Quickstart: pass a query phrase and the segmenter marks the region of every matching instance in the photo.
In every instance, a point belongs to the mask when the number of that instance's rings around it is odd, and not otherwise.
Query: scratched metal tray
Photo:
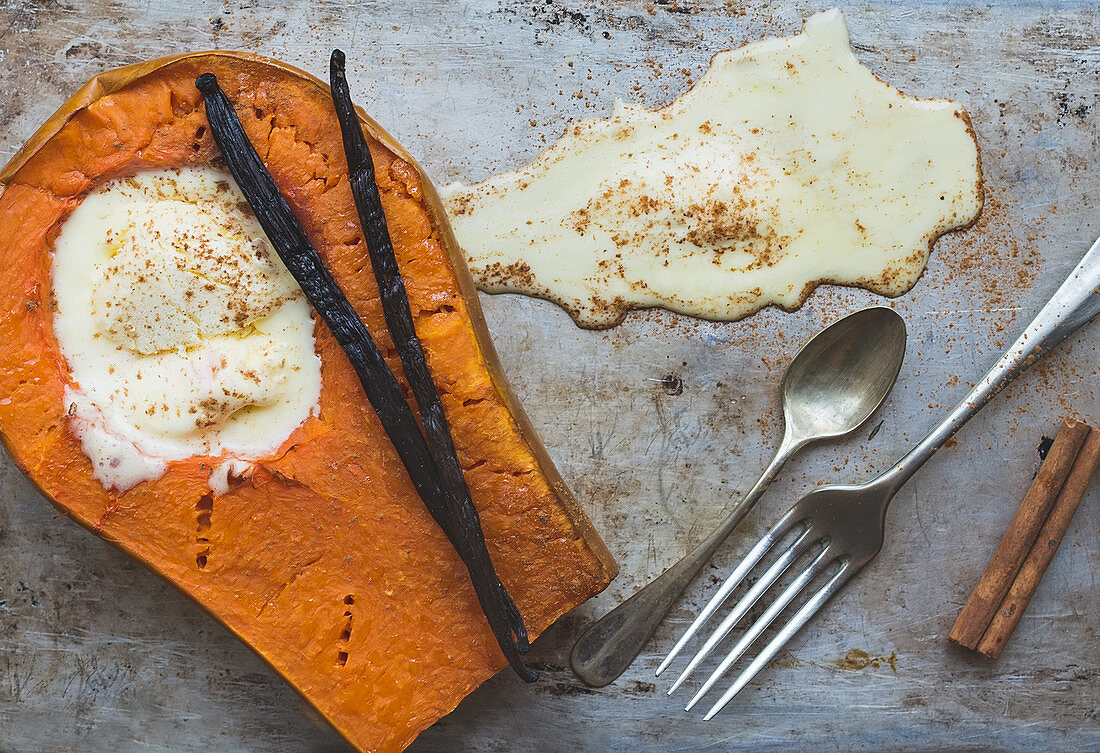
[[[641,657],[617,683],[600,690],[585,689],[566,668],[569,646],[581,628],[672,563],[722,515],[723,505],[750,485],[778,443],[781,428],[776,385],[793,350],[824,323],[879,299],[861,291],[822,288],[795,314],[769,310],[738,324],[712,324],[658,312],[638,313],[610,332],[583,332],[550,303],[507,296],[483,300],[507,372],[558,465],[619,559],[623,573],[605,594],[560,621],[533,648],[544,678],[529,688],[503,672],[413,744],[413,751],[530,751],[1099,749],[1100,495],[1094,486],[1004,657],[993,664],[949,645],[944,636],[1038,466],[1037,445],[1065,414],[1100,422],[1097,324],[1086,328],[983,412],[903,490],[892,507],[884,553],[723,714],[707,724],[665,695],[651,671],[746,542],[803,491],[825,481],[862,481],[890,464],[959,398],[1056,287],[1100,230],[1100,184],[1090,165],[1100,153],[1100,6],[1095,2],[912,2],[844,4],[858,55],[878,75],[914,95],[955,97],[969,107],[982,147],[990,204],[977,228],[942,240],[916,289],[893,303],[909,322],[910,347],[898,386],[870,430],[846,442],[817,448],[793,462]],[[518,166],[555,138],[570,118],[607,115],[615,96],[659,105],[700,75],[713,52],[765,35],[794,32],[821,3],[735,3],[687,0],[398,2],[210,0],[173,3],[171,10],[145,0],[31,1],[0,6],[0,150],[9,155],[81,83],[99,70],[180,51],[221,47],[255,50],[321,73],[332,45],[347,49],[355,97],[443,183]],[[347,747],[258,659],[176,591],[55,512],[5,459],[0,466],[0,751],[343,751]]]

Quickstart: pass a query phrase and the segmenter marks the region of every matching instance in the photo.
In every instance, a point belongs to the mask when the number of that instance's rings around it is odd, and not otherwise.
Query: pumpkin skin
[[[289,66],[246,54],[215,52],[175,57],[113,71],[93,79],[34,136],[0,175],[0,372],[0,433],[14,461],[55,505],[178,586],[262,656],[355,746],[362,751],[399,751],[505,664],[459,558],[425,508],[365,397],[355,373],[323,323],[315,324],[316,347],[322,362],[321,408],[245,480],[238,479],[225,495],[211,492],[207,481],[216,459],[198,457],[171,463],[165,475],[121,493],[104,490],[69,426],[63,396],[69,373],[52,329],[51,248],[61,225],[89,190],[110,179],[147,169],[220,164],[194,78],[212,71],[237,108],[246,131],[328,267],[366,324],[404,388],[403,372],[387,332],[348,183],[338,125],[326,84]],[[556,472],[501,374],[470,278],[432,186],[414,161],[362,112],[388,223],[417,326],[497,571],[535,637],[559,616],[604,589],[616,572],[614,561]]]

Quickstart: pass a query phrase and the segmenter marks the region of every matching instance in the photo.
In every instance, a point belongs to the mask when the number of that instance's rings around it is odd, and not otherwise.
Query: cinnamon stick
[[[1043,527],[1022,565],[1004,600],[994,615],[976,649],[994,660],[999,657],[1022,616],[1039,582],[1053,558],[1088,487],[1090,481],[1100,464],[1100,430],[1093,428],[1088,434]]]
[[[1006,595],[1047,518],[1050,511],[1091,428],[1082,422],[1067,419],[1063,423],[1045,460],[999,545],[948,635],[951,641],[975,650]]]

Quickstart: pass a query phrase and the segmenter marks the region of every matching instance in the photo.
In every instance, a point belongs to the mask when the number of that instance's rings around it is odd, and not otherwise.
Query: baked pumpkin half
[[[107,484],[81,439],[72,365],[59,341],[56,317],[68,291],[55,284],[54,257],[63,226],[87,197],[106,184],[159,169],[221,168],[195,79],[211,71],[234,102],[247,134],[331,272],[368,328],[403,387],[402,367],[389,338],[348,181],[339,128],[327,85],[292,67],[247,54],[212,52],[179,56],[112,71],[94,78],[35,135],[0,175],[0,430],[12,458],[48,498],[74,519],[127,551],[184,591],[263,657],[354,745],[364,751],[399,751],[506,663],[482,613],[462,562],[423,505],[342,350],[322,323],[312,325],[320,372],[319,396],[313,409],[277,448],[249,462],[246,472],[213,452],[169,460],[159,472],[123,483]],[[430,182],[416,164],[378,125],[360,113],[374,162],[385,213],[415,321],[497,572],[535,637],[562,614],[604,589],[616,572],[613,560],[551,463],[502,376],[465,265]]]

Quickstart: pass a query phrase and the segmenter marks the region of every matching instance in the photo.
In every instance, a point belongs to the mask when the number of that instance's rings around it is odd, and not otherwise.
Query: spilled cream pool
[[[771,303],[794,309],[821,281],[860,286],[885,295],[898,296],[916,284],[937,236],[973,221],[981,209],[981,175],[978,148],[964,108],[948,100],[911,98],[879,80],[853,55],[843,14],[834,9],[808,18],[801,34],[758,42],[715,56],[707,73],[693,88],[659,111],[617,102],[610,120],[582,120],[528,166],[470,186],[453,183],[443,191],[445,204],[478,286],[489,292],[515,292],[548,298],[565,308],[582,327],[601,328],[618,324],[630,308],[660,307],[711,319],[737,320]]]

